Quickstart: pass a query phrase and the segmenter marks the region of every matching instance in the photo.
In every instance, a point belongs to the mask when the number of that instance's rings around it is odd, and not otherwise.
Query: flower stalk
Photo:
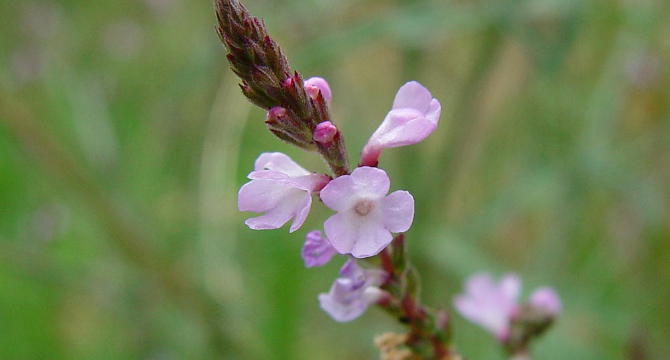
[[[450,347],[451,335],[450,325],[446,313],[442,311],[435,311],[420,304],[420,281],[418,272],[411,265],[407,259],[403,233],[396,236],[390,246],[383,250],[378,256],[381,268],[389,275],[381,288],[387,293],[377,301],[377,305],[404,325],[408,326],[409,330],[404,343],[412,352],[417,359],[434,359],[439,360],[456,359],[456,355]]]
[[[291,68],[278,46],[268,35],[263,22],[251,16],[238,0],[214,0],[218,24],[217,32],[228,53],[227,58],[231,68],[240,79],[242,92],[251,102],[267,111],[265,123],[269,130],[280,139],[305,149],[316,150],[326,162],[334,176],[312,173],[281,153],[264,153],[257,159],[248,181],[238,192],[238,209],[263,213],[244,222],[253,230],[278,229],[293,219],[289,231],[297,231],[303,224],[310,210],[313,197],[318,197],[325,206],[336,212],[323,222],[323,233],[317,229],[307,234],[301,254],[306,267],[323,266],[337,253],[348,257],[329,291],[318,295],[319,306],[334,320],[341,323],[351,321],[363,315],[370,305],[376,305],[409,329],[404,335],[388,335],[378,343],[383,359],[442,360],[462,359],[453,351],[451,321],[446,311],[427,307],[421,303],[421,283],[419,273],[408,261],[404,233],[409,230],[414,219],[414,199],[408,191],[398,190],[390,193],[390,179],[384,170],[378,167],[381,150],[417,144],[434,132],[439,120],[441,105],[424,86],[413,80],[402,85],[396,94],[391,109],[363,148],[357,168],[350,172],[343,137],[331,118],[329,108],[332,93],[326,81],[318,76],[305,80]],[[527,353],[529,342],[547,329],[561,310],[560,300],[552,288],[538,288],[526,303],[519,305],[520,279],[511,273],[496,285],[487,274],[477,274],[466,282],[465,293],[454,298],[454,307],[464,317],[490,331],[509,356]]]

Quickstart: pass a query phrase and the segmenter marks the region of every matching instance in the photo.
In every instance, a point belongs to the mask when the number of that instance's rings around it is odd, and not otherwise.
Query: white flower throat
[[[359,199],[354,207],[354,210],[357,214],[361,216],[365,216],[370,213],[370,212],[374,206],[374,204],[371,200],[367,199]]]

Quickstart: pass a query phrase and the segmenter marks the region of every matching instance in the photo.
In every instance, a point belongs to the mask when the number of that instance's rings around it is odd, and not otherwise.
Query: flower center
[[[355,211],[358,215],[363,216],[367,215],[371,210],[373,206],[373,202],[367,199],[363,199],[359,201],[358,201],[354,208]]]

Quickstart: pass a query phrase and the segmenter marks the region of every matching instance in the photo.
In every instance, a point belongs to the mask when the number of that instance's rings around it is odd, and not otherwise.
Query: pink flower
[[[238,207],[240,211],[249,211],[265,213],[264,215],[247,219],[244,224],[255,230],[280,228],[292,218],[294,219],[289,232],[297,230],[304,222],[309,212],[312,200],[311,194],[321,189],[330,179],[326,175],[311,173],[299,166],[283,153],[262,153],[255,163],[255,171],[251,172],[247,177],[252,180],[242,186],[238,194]]]
[[[440,103],[432,97],[430,92],[418,82],[412,81],[402,86],[398,91],[395,97],[391,111],[386,116],[382,123],[369,139],[361,154],[361,166],[376,166],[380,154],[382,149],[410,145],[421,141],[434,131],[438,122],[441,110]]]
[[[369,257],[377,254],[392,241],[391,232],[403,232],[408,230],[412,223],[414,212],[414,198],[406,191],[396,191],[387,196],[390,186],[389,178],[383,170],[370,167],[359,167],[349,175],[341,176],[329,182],[320,192],[321,199],[326,206],[338,212],[325,221],[324,228],[326,236],[337,251],[342,254],[350,253],[355,257],[360,258]]]
[[[318,77],[312,77],[304,81],[304,86],[306,91],[311,98],[316,99],[318,92],[320,91],[323,97],[327,104],[330,104],[331,98],[331,91],[329,85],[325,79]]]
[[[540,309],[545,311],[548,319],[557,317],[561,309],[561,303],[555,291],[548,287],[542,287],[535,290],[525,306],[517,306],[517,300],[520,292],[521,282],[517,276],[510,274],[503,277],[499,284],[493,283],[489,274],[477,274],[470,277],[465,283],[465,294],[459,295],[454,298],[454,305],[457,311],[464,317],[493,333],[497,340],[501,342],[507,341],[512,323],[520,318],[524,319],[524,311],[528,310],[528,304],[532,308]]]
[[[532,306],[536,308],[540,308],[548,312],[548,314],[554,317],[558,316],[561,311],[562,307],[561,302],[557,294],[552,288],[548,287],[542,287],[537,289],[530,295],[528,303]]]
[[[456,309],[462,316],[491,332],[501,342],[506,340],[509,335],[509,330],[512,317],[517,310],[517,299],[519,295],[521,285],[520,280],[517,276],[509,274],[503,277],[499,284],[495,284],[489,275],[485,274],[477,274],[472,276],[466,281],[464,294],[456,296],[453,302]]]
[[[386,273],[381,270],[375,269],[364,269],[357,265],[353,259],[349,259],[340,270],[341,277],[336,279],[328,293],[319,294],[318,298],[321,308],[332,317],[335,321],[342,322],[348,322],[362,315],[370,304],[375,302],[383,292],[378,287],[385,281]]]
[[[301,255],[303,259],[306,268],[317,266],[321,266],[327,263],[331,259],[333,255],[337,253],[335,249],[331,245],[328,240],[322,237],[320,231],[315,230],[308,233],[306,236],[305,242],[301,251]]]

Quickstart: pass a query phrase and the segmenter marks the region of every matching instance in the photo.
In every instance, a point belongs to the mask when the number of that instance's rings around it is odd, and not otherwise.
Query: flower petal
[[[332,246],[341,254],[349,254],[352,250],[355,239],[355,232],[350,229],[350,226],[343,213],[338,213],[328,218],[324,223],[324,231]]]
[[[289,231],[290,233],[294,232],[300,228],[306,219],[309,213],[311,207],[312,199],[309,194],[303,197],[302,202],[297,205],[294,209],[294,219],[290,227]]]
[[[454,306],[459,313],[469,320],[481,326],[492,333],[498,340],[502,342],[508,337],[512,314],[516,306],[515,300],[509,295],[514,295],[518,290],[517,285],[520,286],[520,281],[513,275],[509,275],[499,284],[495,284],[488,274],[477,274],[468,278],[465,285],[465,293],[454,298]]]
[[[397,233],[407,231],[410,227],[413,221],[414,209],[414,200],[411,194],[406,191],[395,191],[382,200],[382,209],[384,225],[389,231]]]
[[[317,266],[321,266],[327,263],[336,252],[328,240],[322,237],[320,231],[315,230],[308,233],[306,236],[304,244],[301,250],[301,256],[303,259],[306,268]]]
[[[296,189],[278,182],[270,180],[261,179],[259,180],[253,180],[243,185],[238,192],[238,209],[241,211],[265,212],[275,207],[284,197],[289,190],[303,192],[303,190]]]
[[[293,177],[294,176],[301,176],[311,174],[309,172],[296,163],[287,155],[279,152],[273,152],[271,153],[262,153],[255,162],[254,170],[259,171],[265,169],[278,171]]]
[[[416,81],[411,81],[401,86],[396,95],[393,104],[393,109],[408,108],[416,109],[424,113],[428,111],[432,97],[430,92],[424,87]]]
[[[361,221],[354,216],[346,213],[339,213],[332,216],[324,222],[324,230],[327,237],[335,249],[342,254],[350,254],[357,258],[362,258],[376,255],[392,241],[392,237],[389,231],[382,226],[381,221]]]
[[[358,167],[350,175],[355,185],[356,192],[359,197],[372,198],[379,198],[384,196],[388,193],[390,186],[390,181],[386,173],[381,169],[374,167]]]
[[[344,175],[332,180],[320,191],[319,195],[324,204],[331,209],[339,212],[348,210],[356,199],[353,198],[356,192],[354,180],[348,175]]]
[[[425,117],[431,122],[437,125],[441,112],[441,105],[438,100],[434,99],[432,99],[430,103],[428,112],[426,112]]]
[[[354,260],[350,258],[343,266],[340,271],[341,277],[336,279],[327,294],[320,294],[318,297],[321,308],[329,314],[334,319],[339,322],[344,322],[352,320],[362,315],[370,304],[378,300],[383,293],[377,286],[381,285],[387,276],[385,272],[377,269],[362,269]]]
[[[362,198],[373,200],[380,198],[386,195],[390,186],[390,180],[384,171],[378,168],[366,167],[358,167],[349,175],[344,175],[330,181],[320,192],[320,196],[325,205],[334,210],[339,212],[349,210],[355,202]]]
[[[513,274],[506,274],[501,280],[500,285],[500,289],[504,295],[507,300],[511,303],[516,303],[520,293],[521,287],[521,281],[519,277]]]
[[[370,224],[371,226],[368,226],[359,228],[351,251],[351,255],[357,258],[364,258],[376,255],[387,246],[389,245],[393,238],[388,230],[381,226],[372,226],[377,224]]]
[[[290,232],[297,230],[301,226],[307,214],[302,215],[302,213],[308,212],[311,204],[311,197],[302,191],[293,189],[292,193],[288,194],[281,199],[274,207],[270,209],[264,214],[260,216],[248,219],[244,222],[252,229],[257,230],[276,229],[281,227],[293,217],[300,218],[295,220],[291,227]],[[304,200],[308,197],[307,201]]]
[[[410,145],[417,143],[423,140],[436,129],[437,124],[424,116],[423,114],[419,114],[414,110],[400,109],[402,110],[393,110],[389,112],[381,125],[370,138],[369,143],[374,144],[380,148],[391,148]]]
[[[343,290],[339,289],[348,287],[348,284],[342,284],[344,283],[343,279],[337,279],[332,286],[330,292],[326,294],[323,293],[318,295],[318,298],[321,308],[333,318],[336,322],[347,322],[355,319],[361,316],[366,310],[369,304],[365,299],[352,299],[348,301],[343,301],[341,298]]]

